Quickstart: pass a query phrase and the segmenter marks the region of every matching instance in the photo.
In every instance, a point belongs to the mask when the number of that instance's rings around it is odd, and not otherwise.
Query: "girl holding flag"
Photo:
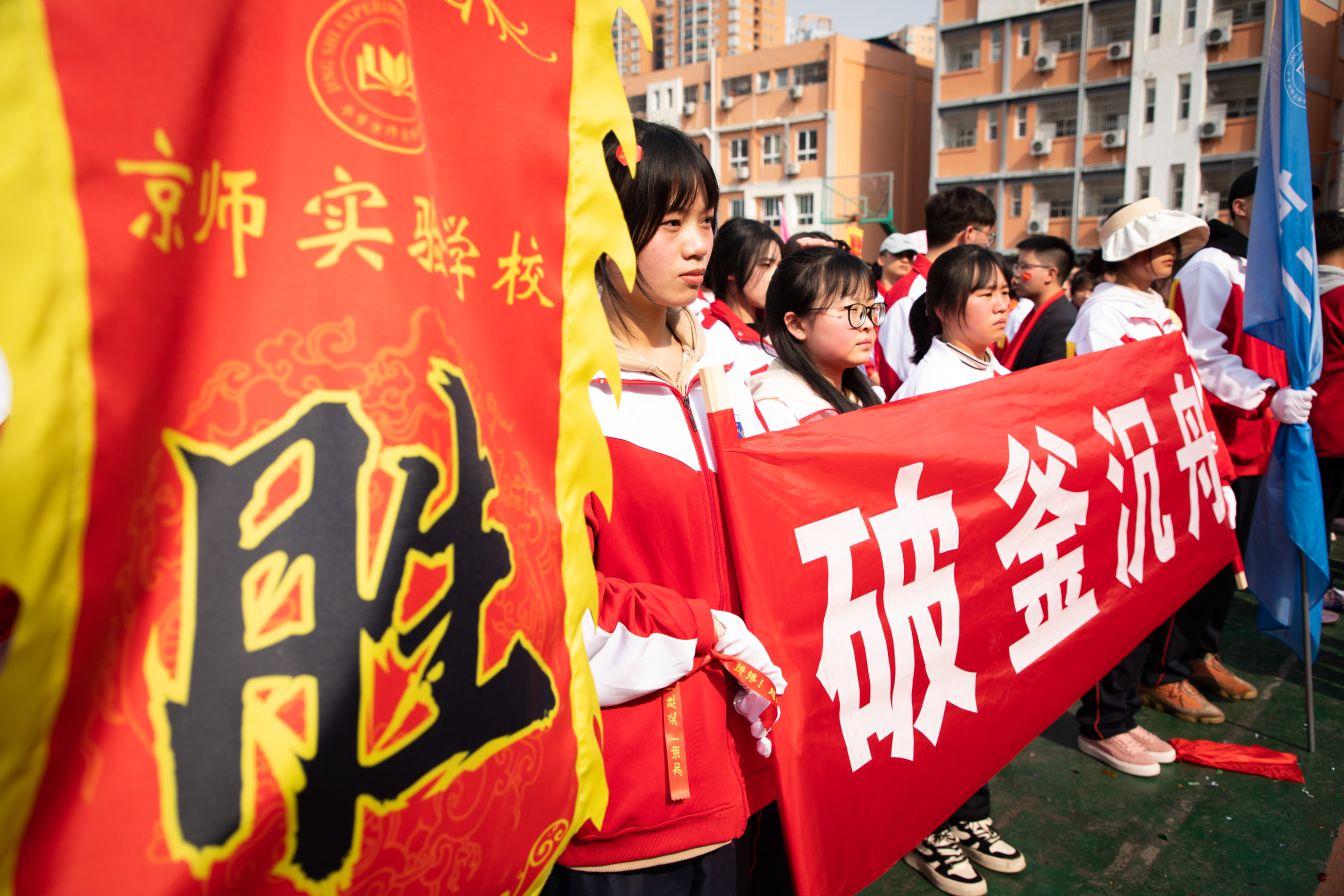
[[[584,641],[602,709],[602,748],[609,800],[602,826],[584,825],[561,856],[544,892],[560,894],[735,893],[738,876],[733,841],[743,833],[749,812],[773,797],[773,775],[760,758],[771,751],[764,724],[786,682],[768,652],[742,621],[727,560],[717,488],[700,370],[730,363],[732,358],[716,357],[687,309],[696,298],[713,244],[718,186],[705,156],[687,136],[674,128],[635,121],[636,145],[622,147],[611,134],[604,143],[606,161],[636,253],[637,275],[629,285],[606,255],[597,264],[596,277],[620,364],[620,403],[613,383],[600,376],[591,383],[590,397],[610,451],[613,477],[610,503],[589,495],[586,512],[598,588],[597,612],[582,618]],[[743,377],[729,373],[727,391],[740,425],[747,434],[762,430]],[[739,661],[762,673],[770,686],[743,687],[729,671]]]

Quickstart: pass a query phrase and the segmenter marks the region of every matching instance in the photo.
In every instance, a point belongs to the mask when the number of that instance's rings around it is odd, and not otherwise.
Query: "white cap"
[[[1189,257],[1206,243],[1209,237],[1209,227],[1204,221],[1192,215],[1166,209],[1159,199],[1148,197],[1123,206],[1102,223],[1099,235],[1103,261],[1119,262],[1172,240],[1179,240],[1181,257]]]
[[[917,253],[920,251],[914,240],[910,236],[900,233],[892,233],[885,238],[880,247],[879,253],[886,253],[896,255],[907,252]]]

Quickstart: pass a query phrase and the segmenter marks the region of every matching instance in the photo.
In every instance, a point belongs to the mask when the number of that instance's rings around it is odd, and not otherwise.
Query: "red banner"
[[[795,878],[804,894],[852,893],[869,884],[937,826],[1233,556],[1235,545],[1219,480],[1203,394],[1179,336],[1171,336],[721,446],[721,476],[745,613],[789,680],[775,739],[783,816]]]
[[[14,371],[13,415],[0,436],[0,583],[21,601],[13,639],[0,672],[0,893],[519,893],[537,888],[574,831],[605,807],[596,700],[577,623],[597,599],[581,500],[610,490],[607,456],[589,404],[587,384],[600,365],[616,366],[591,273],[602,250],[630,265],[633,254],[599,147],[609,129],[634,142],[609,35],[617,4],[498,0],[232,0],[209,3],[130,0],[105,8],[68,0],[16,0],[0,8],[0,259],[6,272],[0,341]]]

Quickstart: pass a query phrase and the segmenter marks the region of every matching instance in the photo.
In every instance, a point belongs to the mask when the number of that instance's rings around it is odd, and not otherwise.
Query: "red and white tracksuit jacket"
[[[715,300],[696,316],[708,335],[709,350],[718,353],[723,353],[733,358],[738,366],[748,375],[759,373],[767,369],[774,357],[766,340],[737,316],[723,300]]]
[[[598,582],[598,619],[585,615],[582,631],[602,710],[603,755],[610,800],[600,829],[585,824],[559,859],[566,867],[611,870],[655,865],[701,854],[742,834],[749,811],[747,779],[764,778],[762,804],[773,797],[773,777],[756,752],[746,724],[730,707],[736,686],[717,663],[705,661],[715,639],[711,609],[741,612],[726,549],[704,398],[697,371],[727,359],[706,350],[705,331],[685,313],[676,330],[683,344],[692,346],[685,393],[654,374],[651,367],[617,345],[622,368],[619,406],[605,377],[592,380],[589,395],[612,456],[613,486],[610,507],[589,496],[586,513]],[[670,800],[663,723],[664,690],[679,681],[689,798]],[[764,431],[741,372],[729,371],[729,394],[743,435]]]
[[[1238,476],[1264,473],[1279,424],[1267,410],[1277,386],[1287,382],[1286,363],[1283,351],[1245,333],[1243,326],[1243,307],[1246,264],[1245,256],[1211,245],[1199,250],[1180,271],[1172,293],[1174,309],[1183,321],[1190,352],[1210,400],[1211,410]],[[1243,247],[1246,239],[1226,224],[1210,225],[1214,240],[1228,241],[1225,231],[1232,231]]]
[[[915,257],[912,271],[892,285],[885,298],[888,309],[886,317],[878,331],[874,349],[874,361],[882,390],[887,395],[894,395],[913,370],[911,356],[914,351],[914,343],[909,324],[910,309],[916,299],[923,295],[926,289],[930,263],[926,255],[920,254]]]
[[[1310,420],[1317,453],[1323,457],[1344,457],[1344,269],[1320,264],[1318,274],[1322,321],[1324,358],[1321,378],[1314,386],[1318,394],[1313,404]]]

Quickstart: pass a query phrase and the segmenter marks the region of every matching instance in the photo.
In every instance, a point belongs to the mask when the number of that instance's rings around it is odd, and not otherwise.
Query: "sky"
[[[830,15],[834,30],[843,35],[863,39],[891,33],[908,24],[926,24],[934,20],[935,12],[935,0],[787,0],[787,14],[795,19],[804,14]]]

